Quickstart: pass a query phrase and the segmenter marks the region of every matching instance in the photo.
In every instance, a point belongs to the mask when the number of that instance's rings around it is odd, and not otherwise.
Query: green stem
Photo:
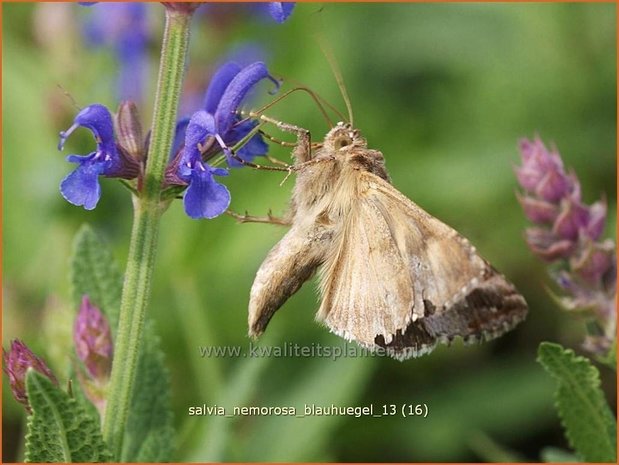
[[[127,420],[142,340],[145,316],[150,294],[150,287],[156,254],[160,216],[163,210],[160,201],[161,188],[174,136],[177,109],[184,71],[189,38],[189,25],[191,14],[166,8],[166,19],[150,143],[142,190],[139,197],[135,197],[134,220],[123,289],[114,358],[109,388],[109,393],[103,426],[103,436],[116,460],[120,460],[123,446],[124,431]]]

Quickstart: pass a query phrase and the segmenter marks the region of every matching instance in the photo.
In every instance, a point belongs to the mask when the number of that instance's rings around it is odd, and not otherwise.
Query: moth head
[[[342,152],[346,152],[354,148],[366,148],[367,144],[366,140],[361,135],[358,129],[353,128],[349,123],[340,122],[333,128],[332,128],[326,136],[324,142],[324,148],[329,151]]]

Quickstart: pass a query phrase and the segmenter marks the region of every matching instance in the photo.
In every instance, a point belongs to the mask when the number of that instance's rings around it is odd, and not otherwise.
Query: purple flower
[[[68,155],[67,161],[78,164],[77,168],[61,181],[60,190],[64,198],[69,202],[77,206],[83,206],[87,211],[95,208],[99,200],[101,193],[98,176],[115,177],[129,179],[136,177],[139,171],[139,162],[122,150],[118,150],[116,144],[112,116],[107,108],[100,104],[93,104],[81,110],[75,118],[72,126],[66,131],[61,132],[58,149],[62,150],[67,139],[78,127],[85,127],[93,133],[97,146],[95,151],[86,156]]]
[[[236,166],[229,148],[247,136],[255,127],[257,123],[247,120],[243,121],[237,113],[239,106],[258,82],[266,78],[280,84],[270,76],[264,63],[257,62],[242,68],[235,63],[229,62],[220,67],[213,77],[205,96],[204,109],[194,113],[189,122],[186,131],[184,148],[173,162],[167,179],[176,178],[189,185],[184,198],[185,212],[192,218],[213,218],[225,212],[230,202],[230,194],[226,187],[216,182],[214,176],[222,176],[227,174],[227,170],[211,168],[205,161],[222,151],[226,154],[228,162],[231,166]],[[268,147],[258,133],[250,138],[238,152],[238,156],[245,160],[250,160],[256,156],[266,154]]]
[[[606,216],[606,202],[600,201],[588,207],[581,200],[580,184],[574,174],[566,174],[560,155],[556,150],[548,151],[540,139],[536,137],[535,141],[523,140],[520,144],[523,165],[515,169],[517,178],[525,193],[518,198],[528,219],[537,224],[546,227],[530,229],[527,233],[527,242],[533,251],[542,258],[549,261],[570,256],[579,242],[585,237],[595,241],[601,236]]]
[[[111,332],[109,324],[106,318],[97,307],[91,304],[88,296],[84,295],[82,301],[79,312],[76,318],[75,322],[73,335],[76,352],[79,358],[84,364],[88,373],[93,380],[103,384],[108,380],[111,370],[113,351],[113,346]]]
[[[606,202],[602,200],[588,206],[581,201],[580,183],[573,173],[566,174],[560,155],[555,149],[549,151],[537,137],[534,141],[525,140],[520,143],[522,166],[516,168],[517,179],[525,192],[518,197],[526,216],[537,226],[525,229],[525,237],[530,249],[539,257],[548,262],[556,262],[560,269],[552,272],[553,279],[568,296],[557,298],[565,309],[586,311],[597,324],[601,334],[588,336],[583,347],[595,353],[601,353],[609,348],[614,337],[616,324],[615,307],[616,292],[615,285],[616,268],[615,245],[611,240],[600,241],[606,218],[607,209]]]
[[[268,2],[267,6],[269,13],[274,20],[279,23],[283,23],[290,15],[294,7],[295,3],[291,2]]]
[[[56,378],[46,364],[29,349],[23,342],[18,339],[14,339],[8,352],[3,349],[4,371],[8,376],[11,389],[16,400],[24,405],[30,413],[30,408],[28,402],[25,382],[28,369],[34,369],[51,380],[54,384],[58,385]]]
[[[117,86],[120,100],[130,99],[138,101],[142,100],[144,87],[148,70],[148,54],[149,31],[146,5],[138,2],[117,3],[95,2],[81,2],[82,5],[88,6],[99,3],[92,8],[92,13],[84,28],[84,35],[88,43],[94,47],[109,46],[113,48],[118,62],[120,66]]]

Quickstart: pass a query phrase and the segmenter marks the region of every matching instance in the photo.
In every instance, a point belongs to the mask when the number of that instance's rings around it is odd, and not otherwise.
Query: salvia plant
[[[163,462],[171,460],[176,436],[170,405],[170,382],[158,336],[147,314],[161,218],[171,203],[180,200],[189,219],[212,219],[226,212],[232,198],[224,180],[230,172],[266,155],[269,148],[260,131],[260,123],[239,110],[255,90],[277,93],[280,84],[263,60],[227,60],[214,71],[196,112],[178,115],[189,44],[191,19],[209,6],[200,2],[164,3],[165,23],[153,111],[144,111],[149,70],[147,55],[155,40],[146,17],[153,6],[142,3],[114,3],[81,2],[86,20],[82,31],[89,47],[112,49],[119,71],[115,82],[118,105],[112,109],[95,102],[78,111],[69,127],[59,134],[58,150],[64,151],[77,128],[85,128],[93,135],[95,148],[91,153],[66,155],[67,174],[60,182],[60,194],[69,203],[87,210],[96,209],[108,178],[121,182],[129,190],[133,203],[133,223],[126,268],[121,272],[106,245],[90,227],[84,225],[76,235],[71,262],[74,317],[68,379],[58,376],[22,340],[14,339],[3,353],[3,366],[14,398],[23,405],[28,416],[24,458],[31,462]],[[531,226],[525,230],[525,239],[533,254],[548,264],[553,286],[549,291],[554,301],[571,314],[579,314],[587,329],[581,348],[597,362],[616,371],[616,254],[614,241],[604,238],[607,210],[604,198],[590,205],[584,203],[577,174],[566,170],[557,149],[548,149],[539,138],[520,141],[522,164],[515,169],[521,191],[516,195]],[[538,361],[557,382],[556,407],[573,451],[545,450],[542,459],[550,461],[616,462],[616,421],[600,388],[600,375],[592,360],[554,343],[544,341],[538,349]],[[256,5],[235,5],[257,16],[266,16],[280,24],[293,12],[293,3],[269,2]],[[151,128],[146,129],[139,110],[153,115]],[[247,378],[242,373],[234,389],[242,390]],[[349,384],[364,369],[359,365]],[[341,373],[333,372],[325,382],[330,382]],[[226,426],[213,422],[214,429]]]
[[[269,151],[257,128],[258,122],[240,116],[239,110],[249,93],[263,80],[271,81],[273,94],[280,86],[263,61],[246,63],[226,62],[214,73],[200,109],[193,114],[176,117],[186,65],[191,19],[202,3],[163,3],[166,17],[151,129],[145,132],[137,107],[143,99],[147,46],[151,40],[146,21],[147,4],[81,4],[93,10],[84,30],[90,44],[112,46],[120,68],[118,84],[119,105],[115,112],[96,102],[78,111],[71,126],[60,134],[58,149],[63,150],[69,137],[80,127],[91,131],[96,146],[93,152],[66,156],[73,168],[60,183],[60,193],[69,203],[92,211],[102,196],[101,181],[105,178],[117,178],[132,192],[134,217],[127,267],[123,278],[106,247],[88,226],[81,229],[75,240],[72,283],[77,311],[73,331],[74,352],[70,377],[78,383],[63,386],[44,361],[17,338],[3,354],[4,366],[14,398],[25,406],[28,416],[25,457],[30,462],[98,462],[103,461],[148,462],[170,461],[174,440],[169,398],[169,382],[156,334],[146,315],[161,216],[172,201],[182,195],[186,214],[193,219],[215,218],[227,210],[232,195],[220,180],[232,166],[238,168]],[[276,22],[283,23],[292,11],[294,4],[272,2],[258,6]]]
[[[533,140],[524,139],[520,143],[522,165],[516,168],[517,179],[523,191],[518,197],[526,216],[534,225],[525,230],[525,239],[532,252],[550,266],[550,274],[559,291],[549,291],[556,302],[567,312],[579,314],[586,324],[587,332],[581,348],[611,369],[616,370],[616,254],[614,241],[603,238],[607,210],[604,198],[588,206],[583,202],[580,183],[575,173],[566,171],[563,161],[557,149],[548,149],[538,136]],[[566,436],[576,455],[565,451],[547,449],[542,453],[547,461],[616,462],[616,421],[600,388],[599,371],[588,358],[580,356],[556,343],[544,342],[538,348],[538,361],[558,383],[555,400],[557,410],[565,430]]]

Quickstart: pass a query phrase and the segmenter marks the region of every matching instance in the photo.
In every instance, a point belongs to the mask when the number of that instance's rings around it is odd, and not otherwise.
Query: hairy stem
[[[153,124],[142,192],[135,199],[134,218],[121,304],[114,358],[109,388],[109,394],[103,426],[103,436],[116,460],[120,460],[123,446],[124,431],[128,416],[143,335],[145,316],[150,294],[150,288],[156,254],[160,216],[163,210],[160,201],[162,183],[173,140],[176,121],[176,115],[188,48],[190,13],[166,9],[166,19],[154,111]]]

